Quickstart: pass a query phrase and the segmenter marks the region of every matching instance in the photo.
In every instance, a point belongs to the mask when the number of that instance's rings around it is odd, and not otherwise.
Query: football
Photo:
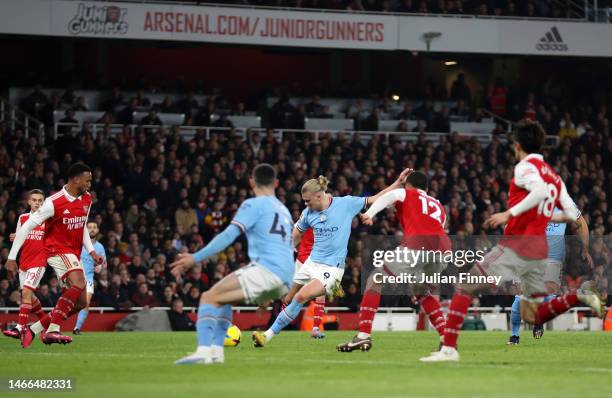
[[[224,343],[225,348],[226,347],[235,347],[239,345],[241,341],[241,331],[237,326],[233,325],[228,328]]]

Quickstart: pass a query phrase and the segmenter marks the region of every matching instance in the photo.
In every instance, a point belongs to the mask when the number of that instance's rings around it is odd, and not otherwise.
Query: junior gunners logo
[[[86,34],[107,35],[126,34],[128,30],[128,25],[125,19],[127,12],[127,8],[122,8],[115,6],[103,6],[99,7],[82,3],[80,3],[76,14],[68,24],[68,29],[71,34],[76,35]]]

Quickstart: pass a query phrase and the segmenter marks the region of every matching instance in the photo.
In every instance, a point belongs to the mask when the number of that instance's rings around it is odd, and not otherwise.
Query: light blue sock
[[[75,329],[81,329],[84,323],[88,316],[88,310],[81,310],[78,314],[77,321],[75,327]]]
[[[213,341],[213,345],[218,346],[223,346],[227,331],[232,322],[232,308],[230,304],[226,304],[219,307],[218,311],[216,324]]]
[[[198,341],[198,346],[210,347],[212,345],[217,318],[219,309],[209,304],[201,304],[198,310],[198,318],[196,324],[197,337]]]
[[[271,328],[274,334],[278,334],[298,316],[303,304],[299,304],[295,299],[280,312]]]
[[[517,295],[512,305],[511,310],[511,318],[510,316],[511,324],[511,331],[513,336],[519,336],[520,332],[521,320],[520,306],[521,302],[521,298]]]

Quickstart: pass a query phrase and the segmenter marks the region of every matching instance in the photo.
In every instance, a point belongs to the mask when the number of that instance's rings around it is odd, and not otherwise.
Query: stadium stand
[[[465,107],[458,102],[418,100],[404,104],[384,100],[318,99],[322,108],[341,103],[333,111],[344,118],[305,118],[306,124],[313,120],[346,123],[339,131],[359,122],[359,106],[391,115],[397,119],[380,119],[373,130],[390,128],[405,121],[405,131],[394,134],[364,133],[332,133],[324,131],[248,129],[258,125],[274,127],[274,109],[290,110],[279,119],[283,126],[301,109],[316,110],[311,97],[299,99],[268,98],[269,107],[258,115],[247,115],[243,105],[234,107],[212,95],[192,96],[115,91],[112,95],[96,90],[49,90],[11,89],[11,101],[45,120],[73,119],[78,128],[44,137],[26,136],[23,128],[6,120],[0,123],[0,257],[5,261],[18,215],[26,210],[24,194],[33,186],[51,193],[64,183],[65,170],[73,161],[82,160],[94,167],[93,190],[97,199],[91,215],[102,226],[100,239],[107,248],[108,268],[97,278],[94,305],[123,308],[141,304],[168,306],[178,295],[187,306],[197,303],[197,296],[229,272],[247,264],[245,241],[241,238],[222,254],[195,269],[186,280],[174,280],[167,267],[180,250],[196,251],[226,226],[240,203],[249,196],[247,174],[255,164],[265,161],[277,166],[281,183],[277,193],[297,218],[302,207],[298,186],[308,177],[324,173],[330,180],[333,194],[369,195],[381,189],[404,167],[417,167],[426,171],[432,179],[431,190],[447,207],[450,234],[469,236],[502,232],[482,230],[482,222],[489,214],[507,207],[507,191],[514,159],[502,142],[506,139],[504,127],[478,117],[479,107]],[[525,100],[509,95],[505,115],[514,118],[530,116],[541,121],[551,134],[559,136],[545,152],[546,159],[557,168],[590,225],[594,239],[592,248],[596,266],[593,270],[572,263],[568,277],[578,279],[584,275],[594,275],[600,287],[606,290],[612,276],[605,271],[611,256],[598,239],[612,232],[612,216],[606,204],[610,189],[610,158],[609,109],[604,105],[572,104],[566,108],[552,105],[552,99],[528,94]],[[354,308],[359,301],[362,226],[355,222],[344,286],[348,294],[339,304]],[[8,280],[6,270],[0,268],[0,306],[16,306],[17,280]],[[52,304],[60,294],[58,282],[52,275],[40,290],[45,303]],[[395,218],[386,213],[371,233],[394,234],[397,228]],[[169,97],[179,110],[190,109],[182,114],[148,113]],[[130,102],[135,102],[134,125],[113,124]],[[436,134],[422,134],[426,126],[418,122],[429,118],[433,122],[450,125],[447,131]],[[174,126],[190,122],[191,115],[206,112],[209,120],[204,126]],[[390,296],[385,305],[410,305],[409,299]],[[101,127],[94,131],[88,123],[101,121]],[[89,110],[76,110],[83,102],[84,97]],[[153,126],[158,116],[163,125]]]

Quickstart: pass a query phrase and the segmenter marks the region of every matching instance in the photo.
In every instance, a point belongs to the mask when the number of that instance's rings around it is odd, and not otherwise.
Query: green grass
[[[0,338],[0,378],[15,377],[73,377],[77,389],[69,397],[186,397],[308,397],[369,398],[398,397],[498,397],[519,398],[612,397],[612,333],[578,332],[546,332],[542,341],[536,341],[525,331],[520,347],[505,346],[507,334],[498,332],[465,332],[460,339],[461,363],[423,364],[417,360],[437,346],[437,337],[432,333],[379,332],[374,335],[373,349],[369,352],[337,353],[334,345],[352,336],[353,332],[329,332],[325,340],[312,340],[307,333],[287,332],[279,335],[265,349],[252,348],[249,332],[243,332],[243,343],[239,347],[226,349],[226,363],[222,365],[198,366],[175,366],[172,362],[195,348],[195,333],[84,333],[68,346],[45,346],[37,340],[28,351],[21,348],[15,339]],[[60,395],[56,393],[0,393],[2,397]]]

